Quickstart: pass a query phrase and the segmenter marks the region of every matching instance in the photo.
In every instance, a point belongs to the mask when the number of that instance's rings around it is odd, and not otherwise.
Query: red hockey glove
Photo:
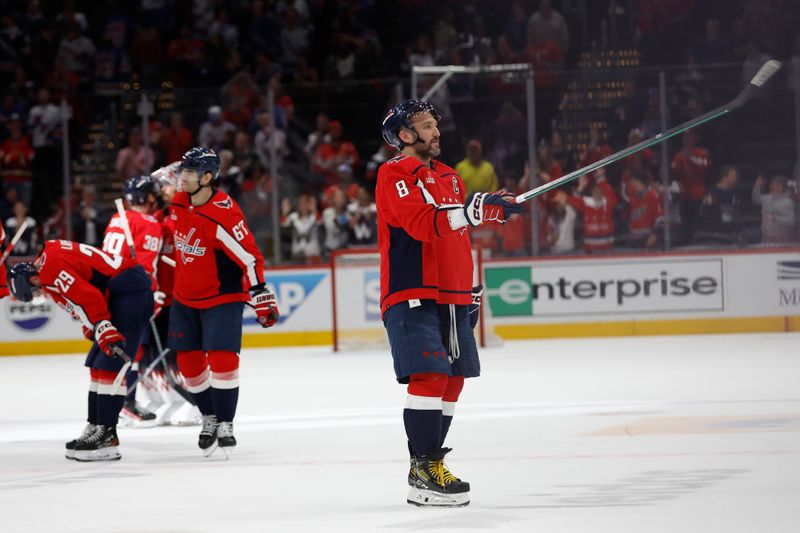
[[[256,313],[258,321],[264,329],[273,326],[278,320],[279,316],[279,312],[274,294],[272,293],[262,284],[255,286],[250,289],[251,293],[251,297],[250,304],[254,309]]]
[[[489,223],[504,224],[510,216],[515,213],[521,213],[523,210],[523,206],[516,203],[513,195],[507,194],[504,190],[492,193],[474,193],[468,198],[464,207],[464,211],[468,222],[471,226],[476,227],[485,223]]]
[[[109,320],[103,320],[96,324],[94,331],[94,338],[101,350],[108,356],[114,356],[116,351],[122,350],[122,345],[125,341],[125,337],[121,335],[114,325]]]

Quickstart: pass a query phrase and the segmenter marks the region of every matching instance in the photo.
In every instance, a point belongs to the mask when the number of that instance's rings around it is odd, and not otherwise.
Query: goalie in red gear
[[[49,296],[57,305],[71,314],[82,323],[86,337],[94,342],[84,364],[90,368],[87,426],[81,436],[67,443],[66,457],[80,461],[116,460],[120,458],[116,428],[125,397],[126,385],[124,378],[118,388],[113,384],[124,364],[119,356],[120,350],[130,356],[139,344],[146,331],[153,307],[150,279],[142,267],[132,260],[118,256],[111,256],[89,245],[61,240],[47,242],[33,263],[17,263],[8,273],[9,287],[14,297],[23,302],[30,302],[39,293]]]
[[[397,381],[409,385],[404,420],[411,458],[408,502],[417,505],[461,506],[469,504],[469,484],[458,479],[444,466],[443,458],[451,450],[443,446],[465,378],[479,376],[480,366],[473,330],[478,313],[470,313],[470,308],[480,304],[480,287],[473,289],[473,265],[468,229],[486,223],[503,224],[509,216],[522,210],[512,197],[503,193],[476,193],[465,199],[465,185],[455,170],[435,159],[440,155],[438,122],[440,117],[431,103],[410,99],[390,110],[383,121],[383,137],[386,142],[399,150],[401,154],[380,166],[377,181],[378,237],[381,259],[381,309],[391,347]]]
[[[198,444],[205,455],[211,455],[218,445],[227,454],[237,444],[233,434],[233,422],[238,399],[239,382],[238,375],[243,306],[247,301],[255,310],[258,322],[265,328],[277,323],[279,314],[275,299],[265,285],[262,256],[237,204],[229,195],[212,186],[219,173],[220,159],[214,151],[206,148],[192,148],[182,157],[179,177],[183,189],[174,196],[170,210],[174,223],[175,260],[174,300],[170,313],[168,346],[177,351],[178,366],[203,416],[203,425]]]

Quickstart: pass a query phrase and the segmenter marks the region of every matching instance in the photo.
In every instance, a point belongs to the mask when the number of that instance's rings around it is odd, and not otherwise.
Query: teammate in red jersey
[[[241,341],[243,306],[249,300],[263,328],[276,324],[279,314],[274,295],[265,287],[262,256],[236,202],[226,193],[211,186],[219,174],[220,160],[215,151],[205,148],[193,148],[184,155],[181,162],[180,181],[183,190],[174,196],[170,210],[175,224],[176,267],[173,304],[171,309],[168,346],[177,351],[178,365],[203,416],[203,425],[198,444],[207,457],[219,446],[227,455],[236,444],[233,434],[233,421],[237,405],[239,385],[238,372]]]
[[[162,226],[153,215],[156,209],[160,188],[158,181],[148,175],[130,177],[123,186],[123,196],[129,207],[125,212],[124,220],[117,212],[111,219],[106,229],[103,244],[103,251],[113,255],[120,255],[124,257],[131,257],[131,251],[126,240],[124,225],[127,223],[132,238],[136,261],[142,266],[151,278],[154,295],[158,295],[157,271],[162,241]],[[156,424],[156,415],[136,402],[136,385],[130,387],[121,415],[126,419],[143,426],[151,426]],[[144,352],[141,346],[135,352],[136,357],[126,377],[128,384],[137,384],[140,366]],[[163,297],[155,296],[155,314],[158,314],[163,303]],[[148,343],[149,335],[143,340]]]
[[[473,330],[477,317],[480,294],[480,287],[472,288],[473,266],[468,229],[486,223],[503,223],[511,214],[523,211],[506,193],[476,193],[465,199],[465,184],[454,170],[436,159],[440,153],[438,123],[440,116],[432,105],[418,100],[407,100],[390,110],[383,121],[383,140],[400,150],[400,155],[380,166],[377,179],[378,237],[381,259],[381,308],[391,347],[397,381],[408,385],[408,396],[404,412],[404,421],[411,457],[408,502],[416,505],[461,506],[469,503],[469,484],[455,477],[444,464],[443,458],[451,450],[443,446],[465,378],[479,376],[480,366]]]
[[[0,300],[4,297],[9,295],[9,291],[7,285],[7,275],[5,263],[4,261],[0,266]],[[0,256],[1,258],[4,254],[7,246],[5,241],[6,239],[4,229],[0,224]]]
[[[17,264],[8,271],[9,287],[15,298],[23,302],[30,302],[38,292],[49,296],[55,303],[81,321],[86,338],[95,341],[84,362],[90,369],[87,427],[79,437],[67,443],[66,457],[80,461],[118,460],[120,456],[116,425],[125,398],[126,386],[124,378],[119,387],[114,387],[114,381],[124,364],[119,355],[120,351],[130,355],[140,343],[153,309],[153,299],[149,277],[141,266],[134,261],[120,256],[111,256],[92,246],[63,240],[47,242],[33,263],[25,262]]]

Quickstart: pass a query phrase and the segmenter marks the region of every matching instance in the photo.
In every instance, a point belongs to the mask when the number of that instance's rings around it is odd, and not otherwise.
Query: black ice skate
[[[74,459],[81,462],[104,461],[109,461],[118,460],[122,457],[119,451],[119,440],[114,426],[108,426],[98,425],[96,430],[93,434],[82,440],[76,440],[74,448]]]
[[[66,446],[65,457],[68,459],[75,459],[74,455],[76,443],[79,441],[85,440],[93,435],[97,430],[99,426],[89,423],[85,428],[80,436],[66,443],[65,448]]]
[[[451,448],[442,448],[429,454],[417,456],[416,461],[416,466],[412,468],[413,485],[410,487],[407,499],[407,503],[419,506],[461,507],[469,504],[469,483],[462,481],[452,474],[445,465],[443,460],[445,455],[450,452]]]
[[[220,422],[218,429],[218,443],[219,447],[225,454],[227,459],[233,449],[237,444],[235,437],[233,435],[233,426],[232,422]]]
[[[156,415],[138,404],[136,401],[125,401],[120,416],[125,426],[128,427],[138,428],[153,427],[158,424]]]
[[[206,457],[210,456],[216,449],[218,445],[218,423],[215,415],[203,415],[203,426],[199,436],[198,445]]]
[[[414,453],[411,447],[411,443],[408,441],[408,447],[410,458],[410,468],[408,476],[408,483],[412,488],[415,484],[416,475],[415,474],[415,469],[417,465],[417,457]]]

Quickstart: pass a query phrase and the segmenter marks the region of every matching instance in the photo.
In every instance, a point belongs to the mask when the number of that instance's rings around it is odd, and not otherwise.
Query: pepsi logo
[[[38,303],[30,302],[26,303],[18,301],[12,298],[7,298],[5,306],[5,313],[8,321],[21,330],[31,332],[40,330],[51,320],[53,312],[53,307],[51,301],[36,302]]]

